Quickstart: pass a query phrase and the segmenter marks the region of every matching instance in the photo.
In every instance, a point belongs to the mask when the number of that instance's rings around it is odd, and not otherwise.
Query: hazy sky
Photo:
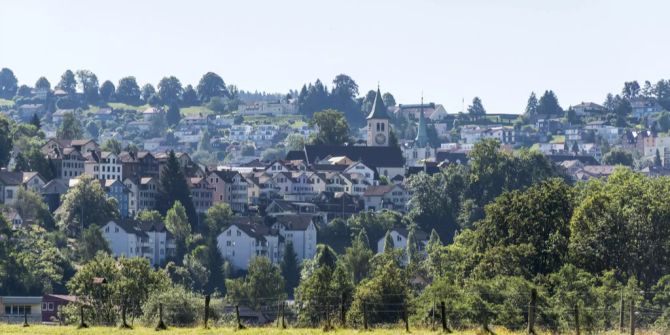
[[[347,73],[360,85],[361,94],[381,83],[382,90],[392,92],[399,103],[416,103],[423,91],[426,100],[444,104],[449,113],[457,112],[476,95],[481,97],[488,112],[517,113],[522,111],[530,91],[555,90],[563,107],[583,101],[602,102],[607,92],[619,92],[625,80],[656,80],[670,77],[670,46],[668,42],[670,1],[569,0],[367,1],[362,0],[308,1],[195,1],[50,1],[0,0],[0,67],[10,67],[22,83],[32,84],[43,74],[55,85],[65,69],[88,69],[97,74],[100,82],[109,79],[116,83],[122,76],[135,75],[142,86],[146,82],[157,83],[164,75],[175,75],[185,84],[196,84],[204,72],[213,71],[241,89],[286,92],[318,78],[329,85],[336,74]]]

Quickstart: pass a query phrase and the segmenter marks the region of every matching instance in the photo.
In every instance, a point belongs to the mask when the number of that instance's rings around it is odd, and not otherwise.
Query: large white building
[[[152,223],[148,222],[139,222],[132,220],[112,220],[99,229],[106,240],[111,251],[114,257],[143,257],[149,260],[152,265],[161,265],[165,263],[168,257],[174,255],[176,246],[174,240],[161,222]]]

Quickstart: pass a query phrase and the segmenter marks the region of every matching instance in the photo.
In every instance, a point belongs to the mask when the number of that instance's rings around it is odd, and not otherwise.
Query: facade
[[[42,296],[1,296],[0,301],[0,317],[4,322],[16,324],[24,322],[24,317],[27,317],[28,323],[40,323],[42,320]]]
[[[204,213],[212,206],[214,197],[214,188],[208,184],[208,178],[194,177],[189,178],[189,184],[192,201],[197,213]]]
[[[176,247],[174,240],[164,227],[163,223],[142,223],[131,220],[112,220],[100,228],[102,235],[106,239],[114,257],[144,257],[154,266],[164,264],[168,257],[173,256]]]
[[[276,217],[277,221],[272,227],[273,229],[278,231],[279,235],[283,237],[284,243],[291,241],[299,262],[305,259],[309,259],[313,258],[316,252],[317,236],[316,226],[314,224],[312,215],[285,215]]]
[[[401,185],[392,184],[390,185],[386,185],[370,186],[366,191],[363,196],[365,204],[365,209],[371,211],[376,211],[384,209],[390,209],[402,211],[406,210],[410,195],[408,191]]]
[[[108,179],[100,182],[104,182],[104,189],[108,196],[113,198],[117,201],[119,212],[122,218],[127,218],[129,215],[129,197],[130,191],[123,182],[117,179]]]
[[[17,199],[17,195],[18,191],[22,184],[23,174],[19,172],[11,172],[2,170],[0,173],[0,204],[10,205],[15,203]]]
[[[382,100],[382,95],[378,87],[371,111],[367,117],[367,146],[389,146],[389,132],[390,134],[389,119],[387,109]]]
[[[244,271],[248,269],[249,263],[253,257],[263,256],[269,258],[273,264],[277,264],[281,258],[280,257],[279,239],[277,235],[270,234],[270,230],[266,227],[260,224],[246,223],[233,223],[217,237],[217,245],[224,259],[228,260],[234,269]]]
[[[85,165],[85,173],[92,176],[97,179],[102,180],[122,180],[123,173],[122,172],[122,162],[115,153],[103,151],[101,152],[96,151],[92,151],[85,154],[84,156],[86,160]]]

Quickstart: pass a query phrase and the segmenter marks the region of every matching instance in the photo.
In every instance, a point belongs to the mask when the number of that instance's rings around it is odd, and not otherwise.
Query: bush
[[[167,325],[184,326],[193,326],[203,322],[204,318],[205,297],[201,294],[190,291],[179,285],[175,285],[170,289],[152,294],[143,306],[144,315],[142,322],[148,326],[154,326],[158,323],[159,315],[159,304],[163,303],[163,320]],[[216,312],[222,310],[221,303],[221,299],[216,299],[212,298],[210,302],[210,319],[215,322],[218,317]]]

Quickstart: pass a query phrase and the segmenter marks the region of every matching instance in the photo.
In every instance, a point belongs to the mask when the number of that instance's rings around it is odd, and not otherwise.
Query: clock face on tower
[[[375,141],[378,145],[382,145],[385,144],[386,140],[386,136],[383,134],[380,133],[375,136]]]

